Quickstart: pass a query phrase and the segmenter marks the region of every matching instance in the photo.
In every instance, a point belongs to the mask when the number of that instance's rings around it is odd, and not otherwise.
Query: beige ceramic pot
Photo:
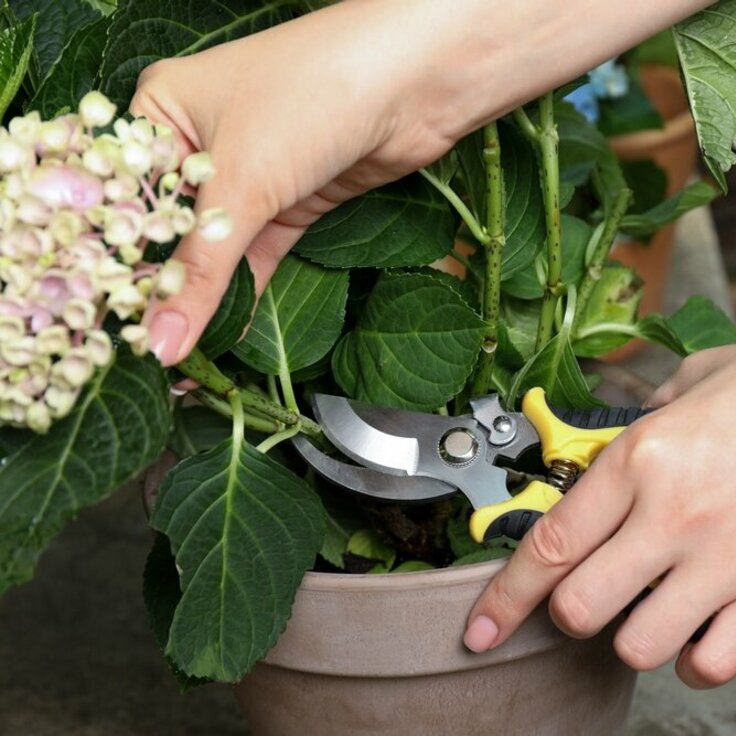
[[[466,617],[474,601],[504,563],[499,561],[457,568],[393,575],[350,575],[307,573],[296,597],[292,618],[274,649],[234,691],[254,736],[481,736],[609,736],[623,731],[636,675],[616,658],[612,646],[612,629],[593,639],[578,642],[559,633],[541,606],[506,643],[494,651],[479,655],[468,652],[461,643]]]

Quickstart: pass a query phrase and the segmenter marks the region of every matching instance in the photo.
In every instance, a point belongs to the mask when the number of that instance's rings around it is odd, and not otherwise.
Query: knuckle
[[[590,607],[577,592],[557,589],[553,594],[550,600],[549,608],[551,616],[559,628],[575,638],[586,638],[594,635],[600,628],[594,618]]]
[[[183,263],[185,268],[187,287],[193,295],[205,296],[209,293],[214,297],[220,295],[219,284],[221,280],[219,277],[222,267],[215,259],[214,253],[210,253],[207,249],[200,249],[194,254],[176,253],[175,258]]]
[[[647,671],[655,668],[663,663],[657,655],[655,640],[646,632],[634,631],[627,627],[617,633],[614,642],[614,649],[621,660],[631,668],[638,671]]]
[[[519,608],[516,597],[512,595],[511,591],[506,583],[506,576],[501,574],[493,580],[486,594],[482,599],[486,610],[492,613],[491,617],[495,620],[503,619],[514,616]]]
[[[622,435],[622,439],[626,438],[622,448],[625,455],[626,464],[636,472],[641,472],[645,473],[653,468],[668,467],[671,456],[671,436],[668,440],[667,427],[661,428],[660,416],[653,414],[642,418]]]
[[[564,567],[571,563],[570,553],[564,530],[551,514],[543,516],[534,524],[526,535],[525,544],[537,562],[548,568]]]

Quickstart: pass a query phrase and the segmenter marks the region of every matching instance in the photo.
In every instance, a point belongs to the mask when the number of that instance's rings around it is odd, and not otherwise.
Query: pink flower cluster
[[[173,259],[161,265],[143,262],[147,243],[166,243],[199,227],[205,237],[224,236],[230,231],[228,215],[220,209],[205,211],[198,220],[192,209],[176,201],[185,183],[196,187],[215,173],[206,153],[192,154],[180,166],[172,130],[142,118],[130,122],[114,118],[115,108],[100,92],[91,92],[82,99],[78,113],[43,122],[36,112],[12,119],[7,127],[0,128],[0,423],[45,432],[55,420],[70,413],[83,386],[93,377],[95,370],[113,360],[113,344],[101,326],[110,312],[127,323],[119,333],[139,356],[148,351],[148,333],[139,321],[152,296],[161,299],[181,290],[185,276],[183,264]],[[95,135],[94,129],[112,124],[114,132]]]

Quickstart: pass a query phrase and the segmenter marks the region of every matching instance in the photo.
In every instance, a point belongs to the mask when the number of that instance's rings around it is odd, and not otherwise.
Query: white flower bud
[[[190,207],[177,207],[171,218],[173,227],[178,235],[185,235],[191,232],[196,225],[196,216]]]
[[[48,231],[57,242],[64,246],[71,246],[85,229],[84,223],[81,217],[73,212],[66,210],[62,210],[57,213],[49,224]]]
[[[16,264],[12,264],[6,271],[6,279],[8,283],[8,288],[12,287],[12,291],[16,294],[20,295],[25,294],[33,283],[33,275],[23,266]]]
[[[67,150],[69,146],[73,132],[69,125],[62,118],[56,118],[58,119],[42,123],[39,136],[39,140],[43,148],[48,151],[61,153]]]
[[[132,284],[132,273],[130,268],[114,259],[115,258],[109,256],[98,263],[97,267],[94,273],[94,278],[101,290],[112,293]]]
[[[45,356],[55,355],[62,356],[71,348],[71,342],[68,328],[63,325],[58,324],[46,327],[40,330],[36,336],[35,340],[37,352]]]
[[[91,146],[83,152],[82,157],[83,166],[89,171],[101,177],[106,178],[112,176],[120,161],[120,154],[119,145],[116,139],[106,134],[95,139]]]
[[[114,291],[109,297],[107,301],[108,307],[122,320],[126,320],[138,311],[142,311],[146,305],[145,299],[133,284],[128,285]]]
[[[24,194],[19,199],[17,203],[16,214],[17,219],[26,224],[42,227],[48,224],[51,220],[53,214],[51,209],[40,199],[29,194]]]
[[[30,149],[18,141],[5,134],[0,137],[0,173],[7,173],[19,170],[27,165],[33,155]]]
[[[23,145],[30,147],[34,147],[38,140],[41,126],[41,119],[38,111],[33,111],[24,116],[16,117],[10,120],[8,127],[11,136]]]
[[[51,423],[51,415],[48,407],[43,401],[36,401],[26,410],[25,423],[28,428],[40,434],[44,434],[49,430]]]
[[[210,241],[218,241],[227,238],[232,232],[232,223],[230,218],[226,211],[222,208],[211,208],[202,212],[199,218],[199,224],[198,228],[204,238]]]
[[[149,120],[143,117],[139,117],[132,121],[129,128],[132,138],[147,147],[151,145],[154,139],[154,129]]]
[[[17,339],[4,341],[0,342],[0,357],[12,366],[28,366],[36,357],[36,347],[34,338],[30,336],[25,336]]]
[[[132,244],[125,244],[120,247],[118,252],[124,264],[132,266],[140,262],[143,257],[143,253],[142,249]]]
[[[62,388],[52,385],[44,393],[44,401],[48,407],[53,418],[58,419],[62,418],[70,413],[76,401],[79,391],[67,388]]]
[[[159,181],[159,186],[161,190],[170,192],[174,190],[180,182],[181,176],[175,171],[170,171],[162,176]]]
[[[144,217],[143,234],[146,239],[153,242],[164,244],[174,239],[177,234],[172,223],[170,215],[160,211],[154,211],[149,213]]]
[[[129,344],[134,354],[139,356],[143,356],[148,352],[149,346],[149,338],[148,329],[141,325],[131,325],[124,326],[120,333],[121,338]]]
[[[172,258],[167,261],[160,269],[156,277],[155,281],[156,297],[163,299],[180,292],[184,285],[186,277],[186,269],[182,262]]]
[[[136,140],[129,140],[122,145],[121,154],[121,158],[124,168],[131,174],[138,176],[143,176],[150,172],[152,165],[152,153],[148,147]]]
[[[215,169],[209,154],[205,152],[200,152],[188,155],[183,163],[181,168],[183,177],[186,182],[195,187],[204,182],[212,178],[215,173]]]
[[[141,215],[137,212],[132,210],[109,210],[104,229],[104,237],[106,242],[111,245],[115,245],[119,246],[135,244],[142,235],[143,219]]]
[[[0,342],[4,342],[18,339],[24,336],[26,331],[24,322],[21,317],[12,315],[4,315],[0,314]]]
[[[79,113],[82,123],[87,127],[103,127],[109,124],[112,120],[116,111],[116,106],[105,95],[98,91],[92,91],[83,96],[79,104]]]
[[[144,277],[140,278],[136,281],[136,287],[145,300],[149,298],[152,291],[153,280],[149,275]]]
[[[11,200],[2,198],[4,199],[0,199],[0,232],[7,232],[12,229],[16,222],[16,210],[15,206]]]
[[[140,191],[140,185],[136,178],[124,172],[118,172],[115,178],[107,180],[104,184],[104,192],[106,197],[113,202],[119,202],[132,199],[138,195]]]
[[[67,301],[62,312],[62,317],[69,327],[74,330],[86,330],[92,327],[97,313],[95,305],[88,301],[77,298],[72,298]]]
[[[94,365],[102,367],[107,365],[113,357],[113,348],[110,336],[104,330],[90,330],[86,336],[84,347],[90,359]]]
[[[61,378],[70,388],[79,388],[89,381],[94,371],[94,366],[90,358],[84,348],[72,348],[64,355],[62,359],[52,365],[51,370],[52,377]]]

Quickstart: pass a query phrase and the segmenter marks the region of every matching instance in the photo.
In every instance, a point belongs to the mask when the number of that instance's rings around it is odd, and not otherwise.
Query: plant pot
[[[611,627],[591,640],[571,640],[555,628],[542,605],[511,638],[498,649],[481,655],[468,652],[461,643],[466,617],[474,602],[505,561],[407,574],[361,576],[308,573],[297,594],[292,617],[276,646],[234,690],[254,736],[445,736],[452,733],[551,736],[574,733],[601,736],[620,733],[626,719],[636,675],[614,656]]]
[[[664,120],[665,128],[656,130],[645,130],[610,138],[611,147],[618,157],[625,160],[653,160],[667,173],[668,197],[682,189],[695,170],[698,153],[698,142],[686,95],[678,71],[668,66],[648,65],[642,68],[642,83],[649,98]],[[669,269],[669,263],[674,239],[675,225],[669,225],[661,230],[647,243],[636,241],[618,241],[610,256],[635,270],[644,281],[644,290],[639,312],[643,315],[661,310]],[[622,348],[610,354],[607,359],[622,359],[634,353],[646,343],[640,340],[633,340]]]

